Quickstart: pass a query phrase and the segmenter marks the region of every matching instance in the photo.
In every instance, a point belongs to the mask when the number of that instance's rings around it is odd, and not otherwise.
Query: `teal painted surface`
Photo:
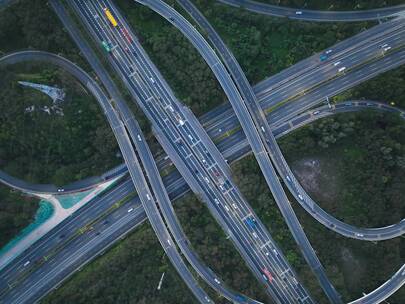
[[[47,201],[41,200],[39,203],[39,207],[37,211],[33,222],[22,230],[19,234],[4,246],[0,249],[0,256],[6,252],[14,247],[17,243],[23,239],[34,230],[36,229],[48,220],[52,216],[54,212],[54,208],[51,203]]]
[[[64,209],[68,209],[72,207],[79,202],[86,196],[93,191],[92,189],[87,191],[86,191],[78,193],[79,194],[60,195],[59,195],[56,197]]]

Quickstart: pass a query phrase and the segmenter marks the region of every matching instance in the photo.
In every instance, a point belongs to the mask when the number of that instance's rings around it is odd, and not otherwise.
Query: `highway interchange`
[[[312,300],[299,282],[294,273],[269,235],[251,209],[244,200],[230,179],[229,167],[198,122],[189,110],[184,108],[174,97],[169,88],[138,43],[128,26],[110,1],[99,2],[91,1],[78,1],[71,3],[72,7],[76,8],[84,18],[95,38],[115,42],[116,47],[109,58],[113,65],[124,80],[149,119],[154,123],[155,133],[171,159],[176,165],[180,172],[187,180],[194,192],[203,194],[207,203],[214,215],[225,228],[232,232],[231,237],[253,270],[265,284],[267,280],[269,293],[275,297],[281,303],[294,303],[298,300],[309,304]],[[304,124],[307,118],[310,121],[323,116],[318,114],[328,113],[327,109],[322,109],[305,114],[310,116],[305,119],[301,116],[295,117],[302,108],[293,110],[298,113],[285,110],[286,115],[281,119],[272,120],[270,115],[277,111],[270,113],[267,118],[273,125],[269,125],[274,129],[274,123],[281,125],[280,133],[284,133],[296,126]],[[143,147],[143,153],[136,153],[130,146],[121,149],[130,151],[129,156],[134,158],[127,161],[138,165],[130,170],[134,180],[143,180],[140,168],[142,163],[153,167],[154,163],[151,158],[142,160],[142,156],[147,156],[147,147]],[[109,26],[108,22],[103,16],[104,7],[109,7],[130,36],[130,39],[119,30],[115,31]],[[399,51],[387,55],[376,62],[386,69],[399,65],[404,59],[400,48]],[[256,219],[259,235],[254,236],[241,218],[246,214],[241,211],[246,211],[249,216]],[[249,151],[249,147],[246,142],[240,151],[233,149],[236,160]],[[229,83],[223,87],[229,90],[228,93],[232,100],[238,98],[231,94],[238,94],[236,88],[232,88],[233,83]],[[244,239],[258,242],[256,251],[246,247],[243,243]],[[270,281],[267,276],[262,276],[262,264],[272,270],[273,277]],[[161,230],[166,231],[160,241],[165,249],[164,241],[169,234],[164,226],[156,229],[157,233]],[[386,35],[401,47],[401,35],[396,36]],[[158,186],[159,182],[154,181],[152,189],[160,189],[159,193],[165,193],[162,186]],[[243,215],[233,215],[230,222],[228,218],[230,208],[236,209],[233,213],[239,212]],[[142,151],[142,147],[134,137],[132,141],[136,146],[136,151]],[[162,104],[162,108],[156,108],[151,105],[151,100]],[[185,184],[177,182],[176,186],[180,184],[180,192],[188,188]],[[173,216],[174,212],[167,210],[164,217],[168,221],[168,216]],[[169,224],[171,231],[176,223],[176,218],[169,219],[173,224]],[[222,177],[227,177],[224,182],[215,182],[218,178],[218,174]],[[147,196],[143,198],[143,204],[148,213],[148,204],[144,203],[148,200]],[[124,48],[130,49],[134,48],[134,57],[128,56],[129,51]],[[135,215],[141,218],[144,213],[139,211],[137,206]],[[138,189],[146,190],[146,180],[142,185],[138,185]],[[229,187],[224,195],[221,186],[225,187],[225,183]],[[207,301],[206,295],[199,295],[195,292],[196,296]],[[213,133],[220,136],[218,128],[213,127]],[[168,191],[171,198],[175,197],[171,189],[167,186]],[[374,107],[360,102],[356,106]],[[129,127],[126,123],[127,132],[131,133],[131,128],[136,128],[136,126]],[[220,61],[214,61],[213,65],[221,67]],[[332,76],[328,76],[335,81],[344,78],[344,75],[336,79]],[[239,122],[234,117],[229,126]],[[149,172],[157,173],[157,169],[149,168]],[[171,139],[181,143],[179,149],[179,144],[172,144]],[[373,43],[377,46],[381,45],[383,37],[380,41]],[[282,275],[285,270],[289,273],[288,278]],[[304,103],[306,108],[313,107],[312,103],[308,104]],[[228,201],[238,202],[237,208]],[[157,200],[159,204],[168,198],[162,198]],[[291,73],[289,77],[298,78],[296,74]],[[173,129],[173,134],[167,131],[166,127]],[[344,105],[344,111],[348,110],[351,106]],[[399,272],[399,283],[404,273]],[[140,155],[141,161],[137,162],[136,155]],[[224,206],[225,210],[217,209],[219,205]],[[166,117],[163,125],[159,119]],[[264,249],[265,254],[259,254],[260,249]],[[129,122],[134,118],[129,117],[125,122]],[[221,204],[217,203],[217,198],[221,198]],[[275,250],[273,260],[271,257],[273,249]],[[220,79],[224,72],[217,74]],[[398,225],[394,225],[397,233],[398,233]],[[228,161],[233,160],[225,154]],[[159,222],[163,225],[164,221],[160,218]],[[147,190],[151,194],[156,190]],[[355,74],[354,78],[362,78]],[[170,21],[173,11],[171,15],[167,17]],[[356,72],[346,74],[351,76]],[[274,262],[279,266],[274,268]],[[177,227],[178,233],[182,228]],[[269,133],[273,133],[268,126]],[[226,140],[233,140],[231,136]],[[388,284],[389,288],[395,284]],[[187,159],[192,160],[190,165]],[[126,182],[129,188],[131,183]],[[304,78],[313,73],[308,73]],[[185,155],[181,156],[184,149]],[[190,278],[186,281],[193,282]],[[242,134],[241,131],[234,134]],[[139,140],[141,144],[145,140]],[[266,246],[270,246],[268,252]],[[367,301],[363,303],[375,303]],[[151,4],[158,4],[158,1]],[[250,127],[244,130],[249,131]],[[208,129],[207,134],[211,135]],[[218,148],[222,149],[219,143]],[[374,57],[371,52],[370,57]],[[365,68],[361,66],[360,70]],[[399,227],[403,227],[402,223]],[[274,282],[278,284],[270,284]],[[181,239],[176,241],[181,242]]]

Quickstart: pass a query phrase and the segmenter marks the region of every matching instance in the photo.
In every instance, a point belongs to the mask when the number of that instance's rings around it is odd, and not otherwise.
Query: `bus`
[[[255,229],[256,228],[256,224],[255,220],[249,217],[245,219],[245,223],[252,229]]]
[[[102,44],[105,49],[107,52],[111,52],[111,48],[107,42],[106,41],[102,41]]]
[[[112,26],[116,27],[118,24],[116,20],[113,16],[108,8],[104,8],[104,11],[106,16],[112,25]]]

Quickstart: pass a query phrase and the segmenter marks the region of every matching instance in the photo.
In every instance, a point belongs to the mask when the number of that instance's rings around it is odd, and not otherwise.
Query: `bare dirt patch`
[[[307,157],[296,161],[292,163],[292,170],[303,187],[313,199],[320,203],[323,206],[335,209],[337,203],[339,178],[338,173],[339,171],[336,162],[330,162],[326,157]]]

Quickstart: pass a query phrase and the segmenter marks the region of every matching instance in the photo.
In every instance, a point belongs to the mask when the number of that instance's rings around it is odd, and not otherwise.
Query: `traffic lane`
[[[328,22],[346,22],[374,20],[378,20],[384,18],[397,14],[405,10],[405,5],[400,5],[369,10],[349,11],[326,11],[290,8],[279,6],[248,0],[217,0],[220,2],[237,7],[242,7],[247,10],[262,14],[279,17],[286,17],[292,19],[307,21]]]

